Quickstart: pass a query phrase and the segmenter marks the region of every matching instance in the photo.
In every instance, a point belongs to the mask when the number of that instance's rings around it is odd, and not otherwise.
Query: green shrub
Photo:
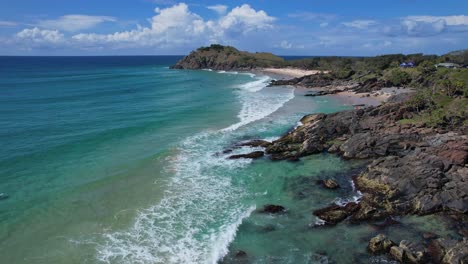
[[[409,83],[411,80],[411,76],[407,72],[403,71],[400,69],[392,69],[384,75],[384,79],[388,82],[395,86],[400,86]]]

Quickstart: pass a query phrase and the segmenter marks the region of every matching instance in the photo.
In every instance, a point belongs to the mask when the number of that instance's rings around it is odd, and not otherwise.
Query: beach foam
[[[238,115],[239,122],[224,129],[224,131],[232,131],[248,124],[264,118],[273,113],[283,106],[287,102],[294,98],[294,89],[285,89],[283,93],[261,93],[260,91],[266,87],[271,79],[267,76],[254,77],[257,79],[256,80],[240,85],[237,90],[239,98],[242,103],[242,107]]]
[[[284,90],[284,93],[272,93],[262,90],[268,83],[269,77],[256,77],[253,81],[238,86],[239,90],[234,91],[242,104],[239,116],[239,122],[219,131],[204,132],[188,138],[178,146],[178,154],[167,161],[167,172],[173,174],[163,199],[156,205],[139,212],[133,225],[127,230],[103,234],[102,241],[98,242],[97,256],[100,261],[107,263],[216,263],[227,254],[229,245],[235,237],[237,229],[245,219],[255,210],[254,206],[239,202],[246,194],[243,187],[232,182],[240,170],[252,162],[250,159],[229,160],[226,155],[212,155],[221,152],[226,144],[243,135],[245,131],[237,129],[268,116],[294,97],[294,90]],[[252,151],[256,149],[246,147],[235,151]]]

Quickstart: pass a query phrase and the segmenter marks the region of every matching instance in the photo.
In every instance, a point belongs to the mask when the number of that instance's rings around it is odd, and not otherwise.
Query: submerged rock
[[[246,252],[242,250],[238,250],[235,254],[235,256],[234,254],[235,258],[245,258],[247,257],[247,253]]]
[[[322,185],[326,188],[331,189],[336,189],[340,187],[338,183],[335,180],[331,179],[325,179],[320,181]]]
[[[0,193],[0,200],[4,200],[9,198],[9,195],[5,193]]]
[[[243,158],[256,159],[260,158],[264,156],[264,152],[262,151],[255,151],[247,154],[243,154],[233,155],[228,158],[229,159],[238,159]]]
[[[286,208],[280,205],[276,205],[270,204],[269,205],[265,205],[262,210],[259,211],[263,213],[277,214],[286,212]]]

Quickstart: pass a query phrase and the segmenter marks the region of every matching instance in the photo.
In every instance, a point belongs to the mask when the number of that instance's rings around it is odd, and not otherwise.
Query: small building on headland
[[[405,68],[411,68],[415,67],[415,66],[414,62],[404,62],[400,64],[400,67]]]
[[[435,67],[437,68],[441,67],[442,68],[458,68],[462,67],[458,64],[454,63],[438,63],[440,64],[436,64]]]

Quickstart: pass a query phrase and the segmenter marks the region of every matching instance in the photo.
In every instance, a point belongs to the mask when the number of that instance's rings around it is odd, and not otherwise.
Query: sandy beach
[[[340,92],[331,96],[337,97],[341,100],[346,104],[355,105],[359,105],[376,106],[382,103],[387,101],[390,97],[397,94],[413,92],[413,89],[407,88],[399,88],[394,87],[390,88],[382,88],[381,90],[369,93],[357,93],[349,91]]]
[[[307,70],[296,68],[264,68],[259,71],[268,74],[273,74],[282,76],[295,78],[310,75],[322,73],[322,71],[316,70]]]

